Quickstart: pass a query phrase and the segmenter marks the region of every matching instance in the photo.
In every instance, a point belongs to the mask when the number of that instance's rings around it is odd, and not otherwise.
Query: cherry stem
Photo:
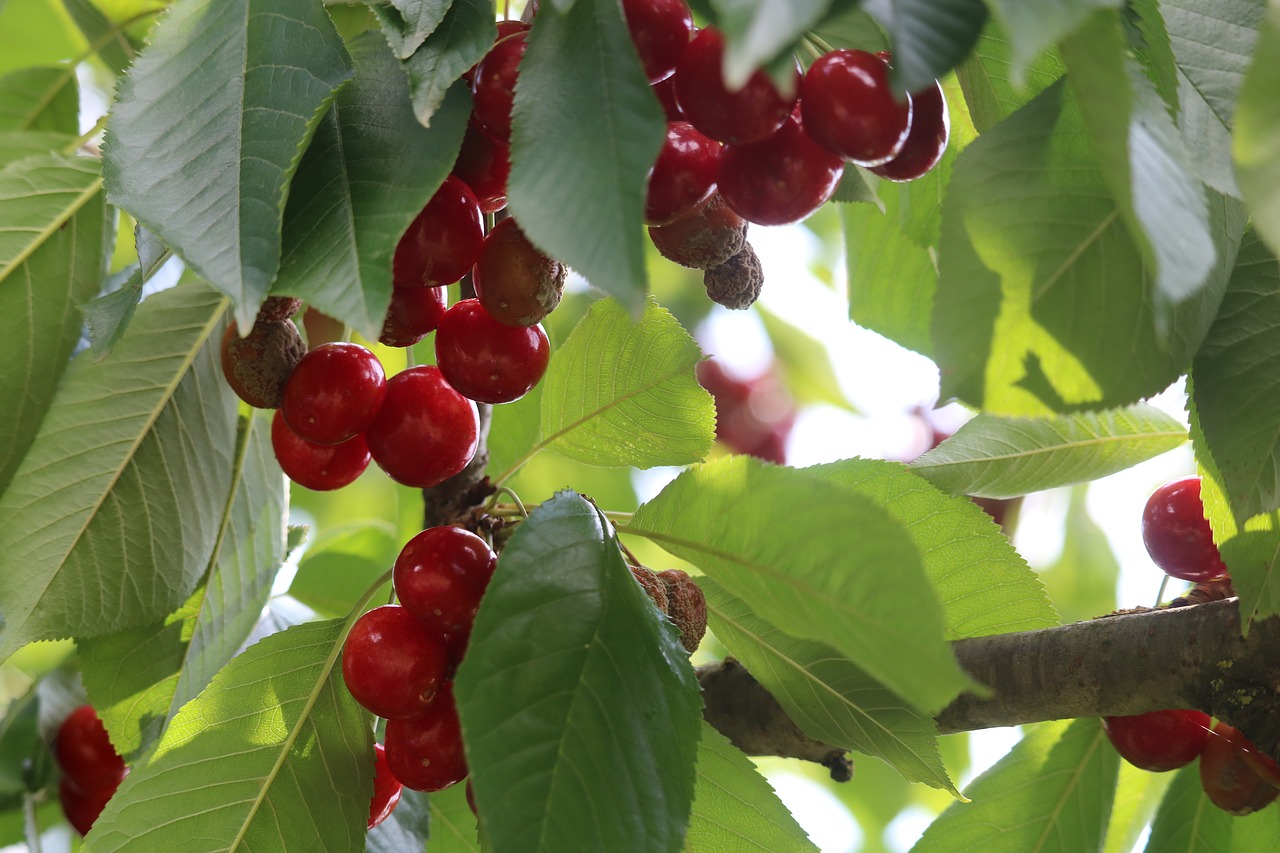
[[[510,497],[518,509],[521,516],[525,518],[529,517],[529,512],[517,494],[513,490],[506,486],[498,486],[490,500],[490,507],[496,507],[496,498],[503,493]]]
[[[1159,608],[1163,599],[1170,576],[1165,573],[1158,591],[1155,607]]]
[[[805,37],[806,42],[818,48],[823,54],[833,52],[835,49],[828,43],[820,37],[812,33],[808,33]]]

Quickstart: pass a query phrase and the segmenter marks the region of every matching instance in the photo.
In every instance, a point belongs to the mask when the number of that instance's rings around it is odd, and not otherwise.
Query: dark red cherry
[[[342,672],[347,688],[360,705],[378,716],[390,719],[405,719],[423,716],[429,709],[444,681],[449,663],[447,651],[442,634],[430,630],[401,605],[384,605],[362,615],[354,624],[342,650]]]
[[[280,410],[289,426],[299,437],[316,444],[339,444],[364,431],[376,416],[385,392],[385,374],[377,356],[367,348],[354,343],[334,342],[311,349],[298,363],[285,386],[284,397]]]
[[[477,299],[465,299],[454,305],[445,315],[436,334],[435,347],[437,364],[444,377],[455,390],[472,400],[494,404],[511,402],[523,396],[539,381],[546,369],[549,358],[549,341],[541,325],[525,326],[508,326],[493,319]]]
[[[71,826],[81,835],[87,835],[118,787],[120,779],[111,784],[91,788],[87,791],[76,784],[70,776],[63,775],[59,782],[59,799],[64,814]]]
[[[519,64],[527,47],[527,35],[522,30],[497,41],[476,67],[471,84],[473,96],[473,115],[480,125],[500,141],[507,142],[510,138],[512,108]]]
[[[473,278],[477,298],[495,320],[509,326],[530,326],[539,322],[559,304],[567,275],[567,268],[557,260],[546,255],[529,240],[514,219],[508,218],[497,223],[486,237],[482,251],[475,268]]]
[[[945,152],[949,136],[949,116],[941,86],[935,82],[933,86],[911,93],[912,111],[911,127],[899,153],[891,161],[869,168],[873,174],[897,182],[911,181],[920,178],[935,167]]]
[[[475,454],[478,442],[478,412],[475,404],[449,386],[436,366],[418,366],[401,372],[388,381],[386,395],[377,416],[364,435],[372,457],[387,474],[402,485],[427,489],[462,471]]]
[[[387,763],[383,744],[377,743],[375,747],[375,769],[373,794],[370,801],[370,808],[367,829],[372,829],[384,821],[393,812],[401,797],[402,785],[393,775]]]
[[[684,115],[677,102],[674,87],[674,77],[670,77],[651,85],[651,88],[661,104],[667,119],[669,122],[686,120]]]
[[[670,77],[689,42],[694,28],[691,12],[685,0],[621,0],[627,26],[641,60],[646,76],[651,84]]]
[[[315,491],[329,491],[344,487],[359,477],[368,466],[370,454],[363,435],[357,435],[338,445],[317,445],[300,438],[286,423],[281,412],[277,411],[273,417],[271,437],[275,457],[283,472],[295,483]]]
[[[442,790],[462,780],[468,774],[460,724],[453,696],[452,681],[446,683],[425,717],[409,720],[388,720],[384,740],[388,764],[393,774],[404,786],[418,791],[431,792]]]
[[[1280,795],[1280,789],[1270,784],[1254,770],[1246,759],[1250,744],[1239,731],[1225,722],[1218,721],[1212,729],[1200,757],[1199,770],[1203,789],[1211,802],[1228,813],[1239,816],[1250,814],[1267,806]]]
[[[645,223],[649,225],[665,225],[688,213],[707,200],[714,191],[719,170],[722,146],[699,131],[687,122],[669,122],[665,140],[649,176],[646,189]]]
[[[398,242],[393,258],[393,283],[395,287],[444,286],[460,280],[476,261],[484,237],[483,216],[476,196],[462,180],[451,175],[441,185]]]
[[[1129,716],[1108,716],[1103,719],[1104,730],[1118,753],[1131,764],[1144,770],[1159,772],[1180,768],[1194,760],[1203,750],[1211,722],[1208,714],[1194,710],[1164,710]]]
[[[103,787],[117,785],[125,773],[125,763],[112,744],[105,728],[95,710],[88,704],[72,710],[59,727],[54,746],[54,755],[65,776],[71,778],[81,790],[90,791]]]
[[[493,213],[506,207],[507,182],[510,170],[509,147],[506,143],[499,141],[473,121],[468,123],[460,151],[453,168],[453,174],[467,184],[473,191],[482,212]]]
[[[1172,481],[1161,486],[1150,496],[1144,510],[1142,519],[1143,541],[1153,561],[1170,576],[1194,582],[1203,582],[1229,574],[1214,542],[1210,524],[1205,517],[1201,494],[1201,479],[1193,476]]]
[[[417,343],[437,327],[446,310],[446,292],[444,287],[393,288],[391,300],[379,340],[382,344],[393,347],[407,347]]]
[[[458,638],[468,637],[481,599],[496,567],[496,555],[480,537],[460,527],[438,526],[420,532],[404,546],[394,565],[393,580],[397,595],[404,607],[425,625],[446,634],[456,647]],[[455,653],[459,661],[462,653]]]
[[[818,58],[805,73],[801,87],[801,107],[805,129],[813,139],[831,151],[865,166],[873,166],[887,162],[900,152],[907,137],[912,113],[910,97],[899,102],[891,89],[887,62],[865,50],[835,50]]]
[[[805,131],[797,110],[778,132],[762,141],[747,145],[728,145],[722,155],[718,191],[728,205],[746,220],[763,225],[779,225],[801,221],[830,198],[843,172],[843,159],[812,140]]]
[[[687,120],[709,137],[727,143],[744,144],[764,139],[783,125],[796,101],[800,78],[797,70],[791,96],[782,95],[764,71],[756,70],[741,89],[730,91],[722,78],[724,38],[719,30],[710,27],[703,30],[691,41],[679,62],[674,76],[677,101]]]

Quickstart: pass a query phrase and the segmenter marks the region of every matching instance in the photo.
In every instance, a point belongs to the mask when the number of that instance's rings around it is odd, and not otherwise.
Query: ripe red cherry
[[[377,416],[366,432],[365,437],[372,457],[387,474],[401,484],[418,488],[434,486],[463,470],[475,454],[478,441],[478,412],[475,404],[449,386],[435,366],[420,366],[403,371],[388,381],[386,395]]]
[[[386,757],[392,773],[404,786],[418,791],[431,792],[442,790],[462,780],[468,774],[460,725],[453,696],[452,681],[445,684],[425,717],[409,720],[389,720],[386,727],[385,738]]]
[[[1161,486],[1150,496],[1144,509],[1142,520],[1143,540],[1153,561],[1170,576],[1194,582],[1203,582],[1228,574],[1214,541],[1210,526],[1205,517],[1201,496],[1201,478],[1192,476],[1172,481]]]
[[[116,786],[125,774],[125,763],[111,743],[107,731],[93,708],[87,704],[72,711],[61,724],[56,737],[54,755],[66,777],[71,778],[82,791],[90,791],[106,786]]]
[[[1106,717],[1103,722],[1104,730],[1118,753],[1131,764],[1144,770],[1159,772],[1180,768],[1195,759],[1204,748],[1210,725],[1209,715],[1193,710],[1163,710],[1138,715]]]
[[[845,49],[823,55],[814,62],[804,76],[801,88],[801,107],[805,129],[814,140],[835,153],[867,167],[887,162],[900,152],[908,134],[912,112],[910,97],[899,102],[890,86],[887,62],[869,52]]]
[[[714,191],[719,170],[722,146],[699,131],[687,122],[669,122],[665,140],[649,176],[646,191],[645,222],[649,225],[662,225],[670,223],[707,200]]]
[[[471,84],[473,96],[473,115],[482,127],[503,143],[509,141],[511,129],[511,114],[519,64],[527,47],[527,34],[521,31],[501,39],[495,43],[476,67]]]
[[[756,70],[742,88],[732,92],[728,90],[722,76],[724,37],[717,29],[709,27],[701,31],[689,44],[679,62],[674,76],[677,101],[687,120],[709,137],[727,143],[744,144],[764,139],[783,125],[797,100],[797,95],[783,96],[763,70]],[[799,75],[797,70],[793,92],[798,91]]]
[[[362,615],[354,624],[343,648],[342,671],[347,688],[359,703],[374,714],[389,719],[405,719],[423,716],[429,709],[444,681],[448,664],[448,656],[443,637],[422,624],[405,607],[398,605],[384,605]]]
[[[359,477],[367,467],[370,460],[370,453],[363,435],[357,435],[338,445],[320,445],[307,442],[290,429],[278,409],[273,417],[271,437],[274,454],[283,472],[294,482],[313,491],[329,491],[344,487]]]
[[[487,236],[472,277],[477,298],[495,320],[508,326],[530,326],[539,322],[558,305],[567,275],[565,265],[546,255],[531,243],[513,219],[508,218],[496,224]]]
[[[333,342],[311,349],[295,367],[286,384],[281,411],[287,424],[300,437],[315,444],[330,445],[341,443],[364,431],[374,419],[383,400],[386,382],[382,366],[376,355],[365,347],[353,343]]]
[[[393,347],[410,347],[436,329],[446,309],[445,289],[441,287],[393,288],[391,300],[379,340],[382,344]]]
[[[395,562],[393,573],[394,587],[403,607],[411,612],[424,625],[447,634],[455,641],[468,636],[481,599],[496,567],[496,555],[480,537],[462,528],[449,526],[437,526],[423,531],[408,541]]]
[[[873,174],[893,181],[902,182],[918,179],[935,167],[945,152],[949,136],[949,117],[941,85],[936,82],[933,86],[911,93],[912,111],[911,127],[899,153],[887,162],[869,169]]]
[[[393,258],[393,283],[395,287],[444,286],[460,280],[474,264],[484,238],[483,218],[477,197],[463,181],[451,175],[447,177],[399,240]]]
[[[446,314],[437,332],[435,346],[437,364],[446,381],[458,392],[475,401],[496,404],[516,401],[537,384],[545,371],[549,360],[549,341],[541,325],[508,327],[492,318],[477,299],[465,299],[454,305]]]
[[[59,799],[64,814],[71,826],[82,836],[87,835],[105,807],[118,788],[119,780],[111,784],[91,788],[87,791],[78,786],[69,775],[62,775],[59,784]]]
[[[778,132],[762,141],[747,145],[727,145],[722,156],[718,191],[730,207],[749,222],[765,225],[781,225],[799,221],[813,212],[830,198],[843,172],[844,160],[812,140],[805,131],[797,110]]]
[[[460,151],[453,168],[453,174],[464,182],[474,192],[482,213],[493,213],[506,207],[507,182],[510,170],[509,145],[495,138],[472,121],[468,123]]]
[[[374,745],[375,755],[375,773],[367,829],[372,829],[384,821],[393,812],[401,797],[402,785],[394,776],[388,765],[383,744],[378,743]]]
[[[670,77],[651,85],[651,89],[657,97],[664,110],[668,122],[686,120],[684,115],[677,102],[674,87],[674,77]]]
[[[1245,757],[1251,745],[1237,729],[1220,721],[1214,725],[1200,757],[1199,771],[1204,792],[1216,806],[1234,815],[1246,815],[1259,810],[1274,801],[1280,793],[1280,789],[1270,784],[1254,771]]]
[[[694,28],[691,12],[685,0],[622,0],[623,11],[629,32],[641,60],[646,76],[651,84],[670,77],[688,44]]]

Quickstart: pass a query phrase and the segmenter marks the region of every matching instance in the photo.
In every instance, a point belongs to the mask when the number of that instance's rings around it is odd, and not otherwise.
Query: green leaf
[[[981,414],[964,424],[953,436],[910,463],[912,471],[950,494],[998,498],[1010,498],[1046,489],[1094,480],[1121,471],[1182,445],[1187,439],[1187,432],[1176,420],[1146,403],[1122,409],[1043,418],[1009,418]]]
[[[1007,25],[1003,32],[992,19],[983,31],[973,51],[957,69],[957,74],[972,121],[979,132],[985,133],[1032,99],[1065,73],[1065,67],[1055,51],[1048,49],[1038,50],[1025,65],[1019,66],[1013,54],[1019,49],[1019,43],[1011,42],[1006,33],[1022,23]],[[1007,5],[1022,13],[1025,7],[1019,3],[998,0],[995,5],[997,17]],[[1036,21],[1050,10],[1046,5],[1036,8]],[[1054,8],[1065,14],[1067,10],[1055,5]],[[1008,15],[1017,14],[1010,9]]]
[[[1006,79],[1019,88],[1029,83],[1028,72],[1044,54],[1042,53],[1078,30],[1097,9],[1122,7],[1122,0],[1062,0],[1058,2],[1030,4],[1016,0],[990,0],[992,15],[998,20],[1008,37],[1011,61],[1009,66],[1010,74]]]
[[[79,132],[79,100],[77,83],[73,72],[65,68],[27,68],[8,73],[0,78],[0,130],[45,130],[74,135]]]
[[[1040,723],[1014,747],[1008,755],[976,779],[966,791],[971,803],[955,803],[930,825],[911,853],[961,853],[980,849],[989,853],[1073,853],[1099,849],[1103,842],[1115,791],[1119,757],[1110,746],[1097,719]]]
[[[431,118],[444,101],[447,93],[463,73],[482,59],[496,39],[493,4],[484,0],[454,0],[440,25],[403,64],[409,80],[412,106],[417,120],[424,126],[429,126]]]
[[[66,148],[75,139],[68,135],[50,131],[0,131],[0,171],[14,162],[37,155],[48,155]]]
[[[593,285],[620,300],[636,317],[644,310],[646,237],[642,225],[645,180],[664,139],[664,115],[646,80],[616,0],[579,0],[565,13],[554,7],[534,19],[515,97],[512,117],[511,168],[508,187],[510,212],[534,245],[581,273]]]
[[[236,433],[236,400],[221,374],[217,347],[226,302],[203,286],[188,284],[149,297],[111,357],[95,364],[82,355],[69,368],[31,446],[0,503],[0,607],[7,622],[0,640],[0,660],[30,640],[97,636],[157,621],[181,605],[205,571],[218,538],[223,505],[228,495]]]
[[[1154,289],[1107,187],[1071,91],[1059,81],[970,145],[957,160],[944,209],[939,257],[940,279],[934,310],[935,358],[942,372],[942,397],[956,396],[992,414],[1041,415],[1056,411],[1093,410],[1127,405],[1162,390],[1182,372],[1208,329],[1234,262],[1245,213],[1241,204],[1213,195],[1209,211],[1219,259],[1207,285],[1169,312],[1168,335],[1158,333]]]
[[[446,853],[447,848],[439,843],[439,825],[432,814],[430,802],[427,795],[407,788],[402,788],[399,800],[390,816],[367,834],[366,841],[366,853],[403,853],[414,850],[425,850],[429,835],[432,853]],[[466,786],[458,785],[453,788],[460,792]],[[469,812],[464,801],[463,810]]]
[[[109,291],[80,307],[91,338],[91,346],[95,361],[105,357],[122,337],[133,317],[143,295],[143,287],[173,255],[153,233],[138,223],[134,225],[134,246],[140,261],[111,277],[104,289]]]
[[[823,644],[790,637],[755,614],[742,600],[732,595],[712,579],[705,576],[698,581],[706,596],[709,629],[776,700],[806,735],[821,742],[875,756],[896,768],[908,781],[921,782],[959,796],[949,778],[938,749],[936,725],[931,717],[918,713],[856,665]]]
[[[77,305],[96,294],[106,263],[108,227],[100,181],[92,160],[44,154],[16,160],[0,171],[0,352],[0,398],[8,402],[0,410],[0,493],[7,487],[42,422],[81,331]]]
[[[694,366],[703,357],[695,342],[669,312],[650,301],[638,323],[616,300],[597,300],[552,357],[542,382],[541,443],[533,448],[550,447],[574,459],[593,465],[627,465],[642,468],[693,463],[705,457],[714,442],[714,405],[709,394],[695,381]]]
[[[1238,817],[1232,821],[1232,840],[1231,853],[1268,853],[1280,848],[1280,811],[1273,809],[1263,809],[1248,816]]]
[[[1177,771],[1154,819],[1145,853],[1229,853],[1232,849],[1231,840],[1234,817],[1213,805],[1204,793],[1198,770],[1198,761]]]
[[[1233,150],[1239,184],[1252,212],[1254,225],[1273,251],[1280,253],[1280,100],[1274,96],[1280,88],[1280,67],[1273,59],[1280,51],[1280,7],[1269,2],[1260,28],[1252,59],[1240,88],[1235,121]]]
[[[0,73],[32,66],[44,65],[76,57],[84,50],[84,41],[58,0],[9,0],[0,9]]]
[[[337,616],[346,615],[374,582],[391,568],[403,545],[393,525],[381,520],[368,520],[329,530],[312,544],[299,562],[297,573],[289,589],[289,594],[322,615]]]
[[[903,90],[911,92],[932,84],[957,65],[969,52],[983,27],[988,11],[982,0],[867,0],[864,7],[888,33],[892,43],[895,82]]]
[[[391,0],[390,5],[368,4],[382,26],[383,33],[397,58],[404,59],[412,55],[419,47],[437,28],[452,5],[450,0]]]
[[[1111,817],[1107,829],[1106,843],[1099,853],[1134,853],[1138,840],[1147,829],[1171,781],[1172,773],[1154,773],[1140,769],[1126,762],[1121,762]]]
[[[689,469],[667,486],[656,498],[640,507],[624,530],[647,537],[674,555],[693,563],[781,630],[793,636],[830,645],[921,711],[935,712],[973,683],[962,673],[945,641],[943,611],[926,575],[918,549],[901,524],[869,498],[804,471],[765,465],[747,457],[727,457]]]
[[[432,853],[482,853],[477,836],[477,822],[466,801],[463,784],[429,795],[430,832],[429,845]],[[401,853],[397,850],[387,853]]]
[[[697,777],[693,807],[685,849],[692,851],[714,850],[757,851],[764,853],[814,851],[818,849],[748,758],[713,727],[703,721],[697,756]]]
[[[716,24],[727,36],[722,72],[730,90],[740,89],[754,71],[782,55],[821,20],[831,4],[831,0],[710,0],[718,18]]]
[[[430,131],[418,124],[409,105],[406,78],[377,34],[369,31],[348,44],[357,76],[338,93],[330,110],[321,121],[294,178],[285,212],[282,261],[273,291],[297,296],[375,341],[380,334],[392,293],[392,259],[398,240],[445,179],[460,146],[471,104],[460,90],[436,115]]]
[[[780,378],[800,403],[825,403],[856,412],[855,407],[848,401],[840,387],[829,353],[825,346],[802,329],[787,322],[763,307],[757,306],[757,313],[764,325],[772,345]]]
[[[103,172],[109,198],[162,238],[201,277],[234,300],[238,325],[248,329],[279,268],[282,218],[289,184],[307,143],[337,89],[352,73],[349,58],[322,5],[291,0],[187,0],[175,4],[153,29],[150,44],[120,83],[103,146]]]
[[[61,0],[64,7],[88,43],[97,50],[98,55],[111,71],[117,75],[124,72],[136,56],[134,48],[124,33],[89,0]]]
[[[345,631],[342,621],[298,625],[260,641],[225,667],[201,694],[178,713],[147,763],[133,769],[94,826],[86,844],[97,853],[120,850],[183,848],[228,851],[363,851],[373,767],[368,717],[345,688],[337,662]]]
[[[493,850],[680,850],[692,802],[701,704],[698,685],[673,625],[659,616],[623,562],[614,533],[598,510],[575,494],[564,491],[535,510],[507,543],[477,615],[467,655],[454,682],[477,806]]]

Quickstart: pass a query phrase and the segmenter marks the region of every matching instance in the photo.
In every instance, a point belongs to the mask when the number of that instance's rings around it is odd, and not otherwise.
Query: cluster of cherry
[[[82,835],[87,834],[128,772],[123,758],[116,752],[102,723],[92,707],[84,704],[72,711],[60,724],[53,746],[54,756],[62,771],[59,787],[59,799],[68,822]]]
[[[1195,710],[1173,709],[1136,715],[1106,717],[1102,724],[1112,744],[1123,758],[1139,768],[1159,772],[1181,768],[1199,756],[1199,772],[1204,792],[1216,806],[1234,815],[1250,814],[1273,802],[1280,793],[1280,765],[1262,753],[1237,729],[1222,721],[1213,722],[1208,714]],[[1164,484],[1150,496],[1143,513],[1143,539],[1150,556],[1169,576],[1230,592],[1230,576],[1213,539],[1200,496],[1201,478],[1187,477]]]
[[[752,456],[778,464],[786,464],[786,444],[797,415],[794,399],[772,369],[748,380],[732,375],[714,358],[698,363],[697,376],[700,383],[713,397],[716,410],[716,438],[733,452]]]

